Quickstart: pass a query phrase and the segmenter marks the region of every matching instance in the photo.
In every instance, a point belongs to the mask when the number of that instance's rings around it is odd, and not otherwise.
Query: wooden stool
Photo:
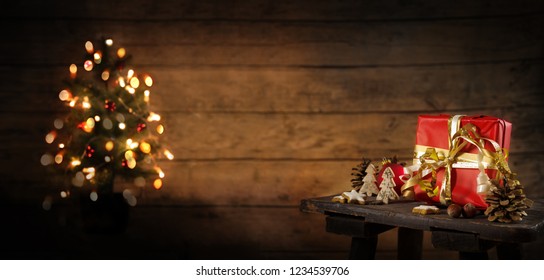
[[[364,205],[336,203],[331,201],[332,196],[301,200],[300,211],[311,213],[321,213],[326,215],[326,231],[350,236],[352,240],[349,259],[374,259],[379,234],[398,227],[398,236],[397,255],[398,259],[422,259],[422,249],[423,231],[430,231],[433,247],[458,251],[460,259],[488,259],[487,251],[493,247],[497,248],[498,259],[522,259],[521,244],[538,240],[544,233],[544,200],[536,200],[533,207],[527,210],[528,216],[521,222],[506,224],[488,221],[483,214],[471,219],[455,218],[448,217],[444,208],[440,214],[426,215],[412,214],[412,208],[421,204],[420,202],[397,202],[385,205]]]

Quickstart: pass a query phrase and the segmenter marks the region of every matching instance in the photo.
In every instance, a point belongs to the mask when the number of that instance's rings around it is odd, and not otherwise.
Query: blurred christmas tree
[[[69,197],[74,187],[89,195],[91,200],[96,201],[101,194],[113,193],[114,178],[119,177],[129,180],[130,185],[141,188],[151,184],[156,190],[161,188],[164,174],[157,164],[157,160],[164,156],[172,161],[174,155],[160,145],[159,137],[164,131],[164,126],[160,123],[161,117],[149,110],[150,90],[153,84],[152,78],[146,74],[139,74],[127,67],[130,57],[124,48],[113,49],[113,40],[107,39],[96,45],[89,41],[85,42],[86,56],[81,65],[72,64],[69,68],[70,77],[66,82],[67,86],[59,94],[59,98],[68,109],[66,115],[54,121],[54,129],[44,137],[50,148],[41,158],[42,165],[48,166],[56,175],[60,198]],[[136,204],[135,197],[129,191],[123,194],[131,206]]]

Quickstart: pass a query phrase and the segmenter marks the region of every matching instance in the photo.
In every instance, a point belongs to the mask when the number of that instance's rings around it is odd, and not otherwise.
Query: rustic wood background
[[[0,32],[0,198],[9,222],[13,220],[12,243],[4,257],[83,258],[135,257],[140,258],[346,258],[350,239],[324,232],[324,217],[300,213],[297,206],[302,198],[327,195],[349,189],[350,169],[364,156],[377,160],[397,154],[404,161],[411,157],[418,114],[450,113],[494,115],[514,123],[510,161],[531,198],[544,197],[544,149],[542,145],[544,118],[544,3],[540,1],[422,1],[387,0],[383,1],[274,1],[268,0],[234,1],[205,0],[163,1],[142,0],[122,1],[20,1],[3,4]],[[133,212],[128,232],[117,237],[76,236],[50,229],[50,215],[39,211],[42,198],[51,188],[39,159],[45,150],[44,137],[62,108],[58,95],[71,63],[82,63],[85,41],[104,37],[112,37],[116,46],[123,46],[134,56],[133,65],[140,72],[150,72],[155,81],[152,105],[166,120],[167,133],[163,139],[171,148],[177,159],[162,164],[167,176],[163,190],[146,189]],[[378,258],[394,258],[395,236],[393,231],[380,238]],[[433,250],[427,236],[425,258],[456,258],[454,253]],[[527,258],[541,258],[542,244],[528,246]],[[29,241],[33,231],[46,229],[41,238]],[[82,249],[74,250],[65,241],[76,240]],[[110,249],[112,244],[131,254]],[[18,218],[31,216],[26,225]]]

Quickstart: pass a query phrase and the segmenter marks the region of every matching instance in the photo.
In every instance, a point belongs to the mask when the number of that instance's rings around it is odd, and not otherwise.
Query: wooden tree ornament
[[[379,192],[379,190],[375,182],[377,181],[375,177],[376,171],[376,169],[373,164],[369,164],[366,170],[366,175],[363,179],[363,184],[358,192],[367,196],[377,195]]]
[[[387,167],[384,171],[382,175],[383,180],[380,185],[380,190],[378,194],[376,199],[380,201],[383,201],[383,203],[388,204],[389,200],[398,200],[399,196],[394,189],[395,185],[395,184],[393,179],[395,175],[391,168]]]

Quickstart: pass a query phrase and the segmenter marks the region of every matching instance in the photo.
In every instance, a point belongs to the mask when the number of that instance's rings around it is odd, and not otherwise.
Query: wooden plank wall
[[[45,149],[43,138],[62,109],[57,96],[71,63],[82,63],[84,41],[110,37],[134,56],[133,64],[138,71],[151,73],[155,81],[152,105],[166,119],[167,133],[163,139],[171,148],[177,159],[162,164],[168,177],[161,191],[146,189],[135,212],[142,214],[135,219],[146,229],[134,230],[134,235],[157,230],[152,225],[157,213],[171,241],[180,232],[178,243],[190,244],[197,237],[200,248],[238,248],[242,258],[249,256],[264,258],[343,258],[349,245],[347,238],[324,233],[323,217],[299,213],[297,206],[301,198],[331,194],[349,189],[350,170],[363,155],[379,161],[383,156],[397,155],[403,160],[410,160],[418,114],[484,114],[505,118],[513,123],[511,166],[519,175],[530,197],[544,197],[544,149],[542,145],[544,118],[544,58],[544,4],[540,1],[397,1],[278,1],[260,0],[244,1],[190,0],[58,1],[12,1],[3,8],[0,29],[0,98],[0,201],[13,204],[38,204],[50,187],[38,160]],[[394,248],[394,233],[380,240],[380,249],[386,259]],[[194,256],[203,258],[229,256],[207,254],[205,250]],[[428,252],[430,257],[447,258],[452,254]],[[180,219],[184,226],[165,226]]]

